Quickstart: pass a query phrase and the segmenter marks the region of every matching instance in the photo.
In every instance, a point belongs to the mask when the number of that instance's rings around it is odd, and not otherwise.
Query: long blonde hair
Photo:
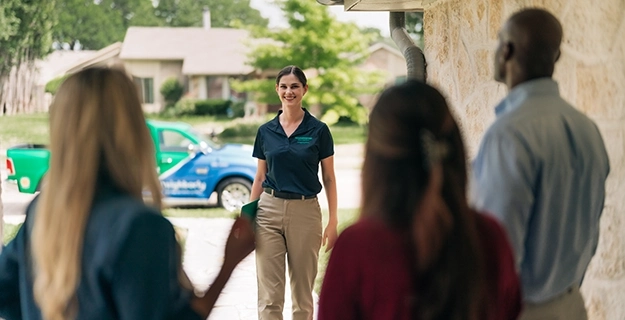
[[[121,70],[102,68],[89,68],[70,76],[61,86],[50,108],[50,166],[37,208],[33,229],[31,249],[34,261],[34,295],[45,319],[51,320],[76,318],[78,307],[76,292],[81,276],[81,262],[85,229],[90,213],[99,176],[107,175],[114,185],[137,199],[142,200],[144,190],[149,191],[152,203],[160,210],[161,202],[161,190],[156,171],[153,142],[146,126],[137,89],[131,79]]]

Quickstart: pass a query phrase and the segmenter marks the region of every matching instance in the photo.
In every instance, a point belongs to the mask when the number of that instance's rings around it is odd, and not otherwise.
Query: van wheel
[[[241,178],[228,178],[220,183],[217,188],[218,198],[218,204],[227,210],[233,212],[238,210],[249,201],[251,194],[251,189],[252,185],[249,180]]]

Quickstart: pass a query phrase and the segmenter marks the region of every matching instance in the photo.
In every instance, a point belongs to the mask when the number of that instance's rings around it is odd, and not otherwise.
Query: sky
[[[389,34],[389,12],[344,12],[343,5],[337,5],[335,6],[330,6],[330,11],[341,21],[351,21],[362,27],[374,27],[380,29],[383,35],[388,36]],[[269,24],[270,27],[286,27],[287,23],[283,17],[280,9],[270,0],[250,0],[251,7],[259,10],[262,16],[269,19],[270,23]],[[317,0],[308,0],[312,2]]]

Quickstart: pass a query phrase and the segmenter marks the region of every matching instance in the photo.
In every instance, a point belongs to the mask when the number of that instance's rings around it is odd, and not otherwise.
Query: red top
[[[343,231],[338,239],[331,255],[324,279],[319,302],[318,320],[381,319],[415,319],[411,313],[414,296],[413,283],[414,278],[412,265],[409,260],[412,253],[409,245],[400,234],[379,221],[372,219],[363,219]],[[521,309],[521,299],[519,279],[515,270],[512,252],[504,231],[494,219],[478,213],[477,226],[484,252],[487,279],[489,283],[489,319],[498,320],[517,319]]]

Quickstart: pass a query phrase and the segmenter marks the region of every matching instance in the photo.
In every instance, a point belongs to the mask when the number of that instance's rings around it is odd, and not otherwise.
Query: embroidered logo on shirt
[[[301,144],[307,144],[311,143],[311,142],[313,138],[311,137],[301,136],[297,136],[299,137],[295,137],[296,143]]]

